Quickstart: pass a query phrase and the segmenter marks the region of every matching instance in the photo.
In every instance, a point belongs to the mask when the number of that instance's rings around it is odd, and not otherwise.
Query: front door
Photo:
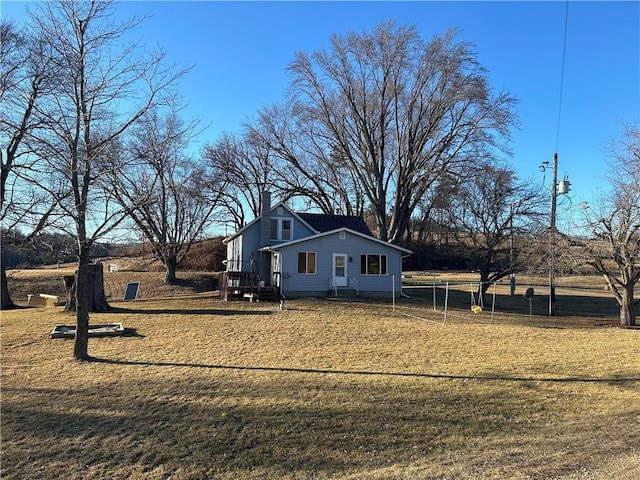
[[[346,287],[348,282],[347,281],[347,254],[339,254],[333,253],[333,285],[336,287]]]

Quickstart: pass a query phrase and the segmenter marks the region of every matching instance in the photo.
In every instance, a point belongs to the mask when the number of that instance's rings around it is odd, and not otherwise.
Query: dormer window
[[[284,240],[291,240],[291,237],[292,223],[290,219],[282,219],[281,224],[282,228],[281,229],[281,239]]]
[[[292,235],[293,223],[292,219],[288,218],[272,218],[270,226],[270,240],[276,240],[287,241],[293,239]]]

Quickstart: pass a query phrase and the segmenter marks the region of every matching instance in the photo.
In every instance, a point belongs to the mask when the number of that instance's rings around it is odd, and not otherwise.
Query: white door
[[[347,280],[347,254],[339,254],[333,253],[333,285],[336,287],[346,287],[348,283]]]
[[[281,277],[280,268],[280,261],[279,254],[272,254],[272,276],[273,280],[272,281],[272,285],[278,287],[280,286]]]

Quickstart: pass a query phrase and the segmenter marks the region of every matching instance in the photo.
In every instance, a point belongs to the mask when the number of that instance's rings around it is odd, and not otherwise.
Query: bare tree
[[[636,325],[637,308],[640,301],[634,298],[634,288],[640,280],[640,124],[625,125],[623,134],[619,139],[611,140],[609,181],[613,190],[609,193],[602,195],[597,203],[585,211],[585,226],[592,234],[591,238],[582,242],[584,262],[596,269],[602,275],[617,301],[620,309],[620,323],[623,327]]]
[[[57,75],[46,103],[39,108],[40,125],[32,132],[31,149],[38,154],[37,170],[31,178],[53,197],[64,215],[64,220],[55,226],[73,235],[78,245],[78,267],[76,277],[76,328],[74,358],[88,360],[88,338],[91,258],[90,249],[96,240],[110,232],[124,217],[124,212],[111,199],[111,192],[100,188],[100,178],[122,166],[107,156],[108,148],[129,130],[145,113],[162,100],[161,95],[182,72],[163,65],[163,53],[145,53],[138,44],[123,44],[123,34],[139,24],[141,20],[135,19],[119,23],[114,20],[112,1],[79,2],[64,0],[34,4],[28,18],[52,53],[50,60],[56,65]]]
[[[411,237],[420,243],[425,244],[431,243],[438,248],[447,246],[452,235],[453,227],[448,225],[447,212],[452,207],[452,202],[457,194],[459,186],[464,182],[464,178],[446,175],[441,178],[427,191],[414,210],[414,215],[411,228]]]
[[[420,38],[415,28],[382,23],[369,32],[331,37],[331,50],[297,54],[289,69],[293,77],[291,89],[293,119],[288,120],[288,129],[272,130],[288,134],[271,138],[271,144],[283,150],[283,157],[300,171],[309,167],[302,162],[299,152],[311,152],[332,166],[337,158],[362,193],[375,217],[377,233],[382,240],[398,241],[405,232],[414,210],[427,191],[444,175],[457,175],[471,162],[492,155],[495,148],[503,148],[515,118],[513,111],[515,99],[507,92],[495,94],[488,85],[486,71],[480,66],[470,43],[455,41],[455,30],[425,42]]]
[[[245,125],[252,142],[262,144],[264,149],[269,149],[273,160],[272,173],[275,190],[280,198],[285,199],[296,197],[306,201],[310,207],[315,207],[328,214],[338,212],[349,215],[362,214],[365,199],[356,177],[344,158],[339,147],[321,132],[312,128],[308,122],[309,118],[303,114],[298,105],[293,103],[262,108],[255,122]]]
[[[242,136],[225,133],[214,144],[206,144],[203,149],[202,154],[213,174],[217,177],[226,179],[227,185],[223,192],[220,201],[223,205],[227,215],[233,219],[235,230],[239,229],[244,226],[247,220],[259,216],[260,209],[261,193],[265,191],[275,192],[278,188],[274,181],[275,161],[273,153],[269,147],[258,141],[249,133]]]
[[[55,203],[43,196],[42,192],[22,180],[23,175],[31,169],[31,164],[34,160],[27,147],[26,140],[39,121],[36,113],[37,105],[48,92],[51,78],[55,75],[55,70],[48,60],[46,44],[27,30],[18,28],[13,22],[3,21],[0,25],[0,140],[2,147],[0,151],[1,168],[0,175],[0,218],[2,222],[3,243],[12,238],[21,238],[21,242],[26,242],[38,234],[49,222]],[[0,261],[1,279],[0,289],[1,295],[1,309],[11,308],[15,306],[10,296],[5,268],[4,255]],[[18,224],[22,228],[30,227],[30,231],[22,236],[13,235]]]
[[[207,169],[205,164],[188,156],[189,143],[198,132],[198,122],[186,122],[181,119],[177,108],[172,105],[165,114],[158,109],[149,110],[140,120],[134,130],[127,149],[131,158],[125,167],[115,172],[106,188],[112,190],[118,203],[151,243],[153,255],[165,266],[165,283],[173,283],[177,281],[176,268],[189,252],[192,246],[212,220],[214,211],[218,208],[227,183],[224,171],[214,175]]]
[[[528,228],[542,215],[545,204],[541,190],[531,186],[530,182],[518,180],[514,172],[510,167],[490,164],[486,164],[459,186],[455,194],[450,199],[450,205],[447,209],[447,222],[451,227],[457,241],[468,248],[471,256],[475,258],[480,274],[480,294],[484,294],[490,284],[513,273],[518,267],[518,249],[512,242],[528,233]]]

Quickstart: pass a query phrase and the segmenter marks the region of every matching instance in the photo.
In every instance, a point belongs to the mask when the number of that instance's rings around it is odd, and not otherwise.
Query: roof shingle
[[[347,228],[366,235],[372,236],[372,234],[362,217],[356,216],[304,213],[297,213],[297,215],[314,229],[319,232],[325,232],[341,228]]]

